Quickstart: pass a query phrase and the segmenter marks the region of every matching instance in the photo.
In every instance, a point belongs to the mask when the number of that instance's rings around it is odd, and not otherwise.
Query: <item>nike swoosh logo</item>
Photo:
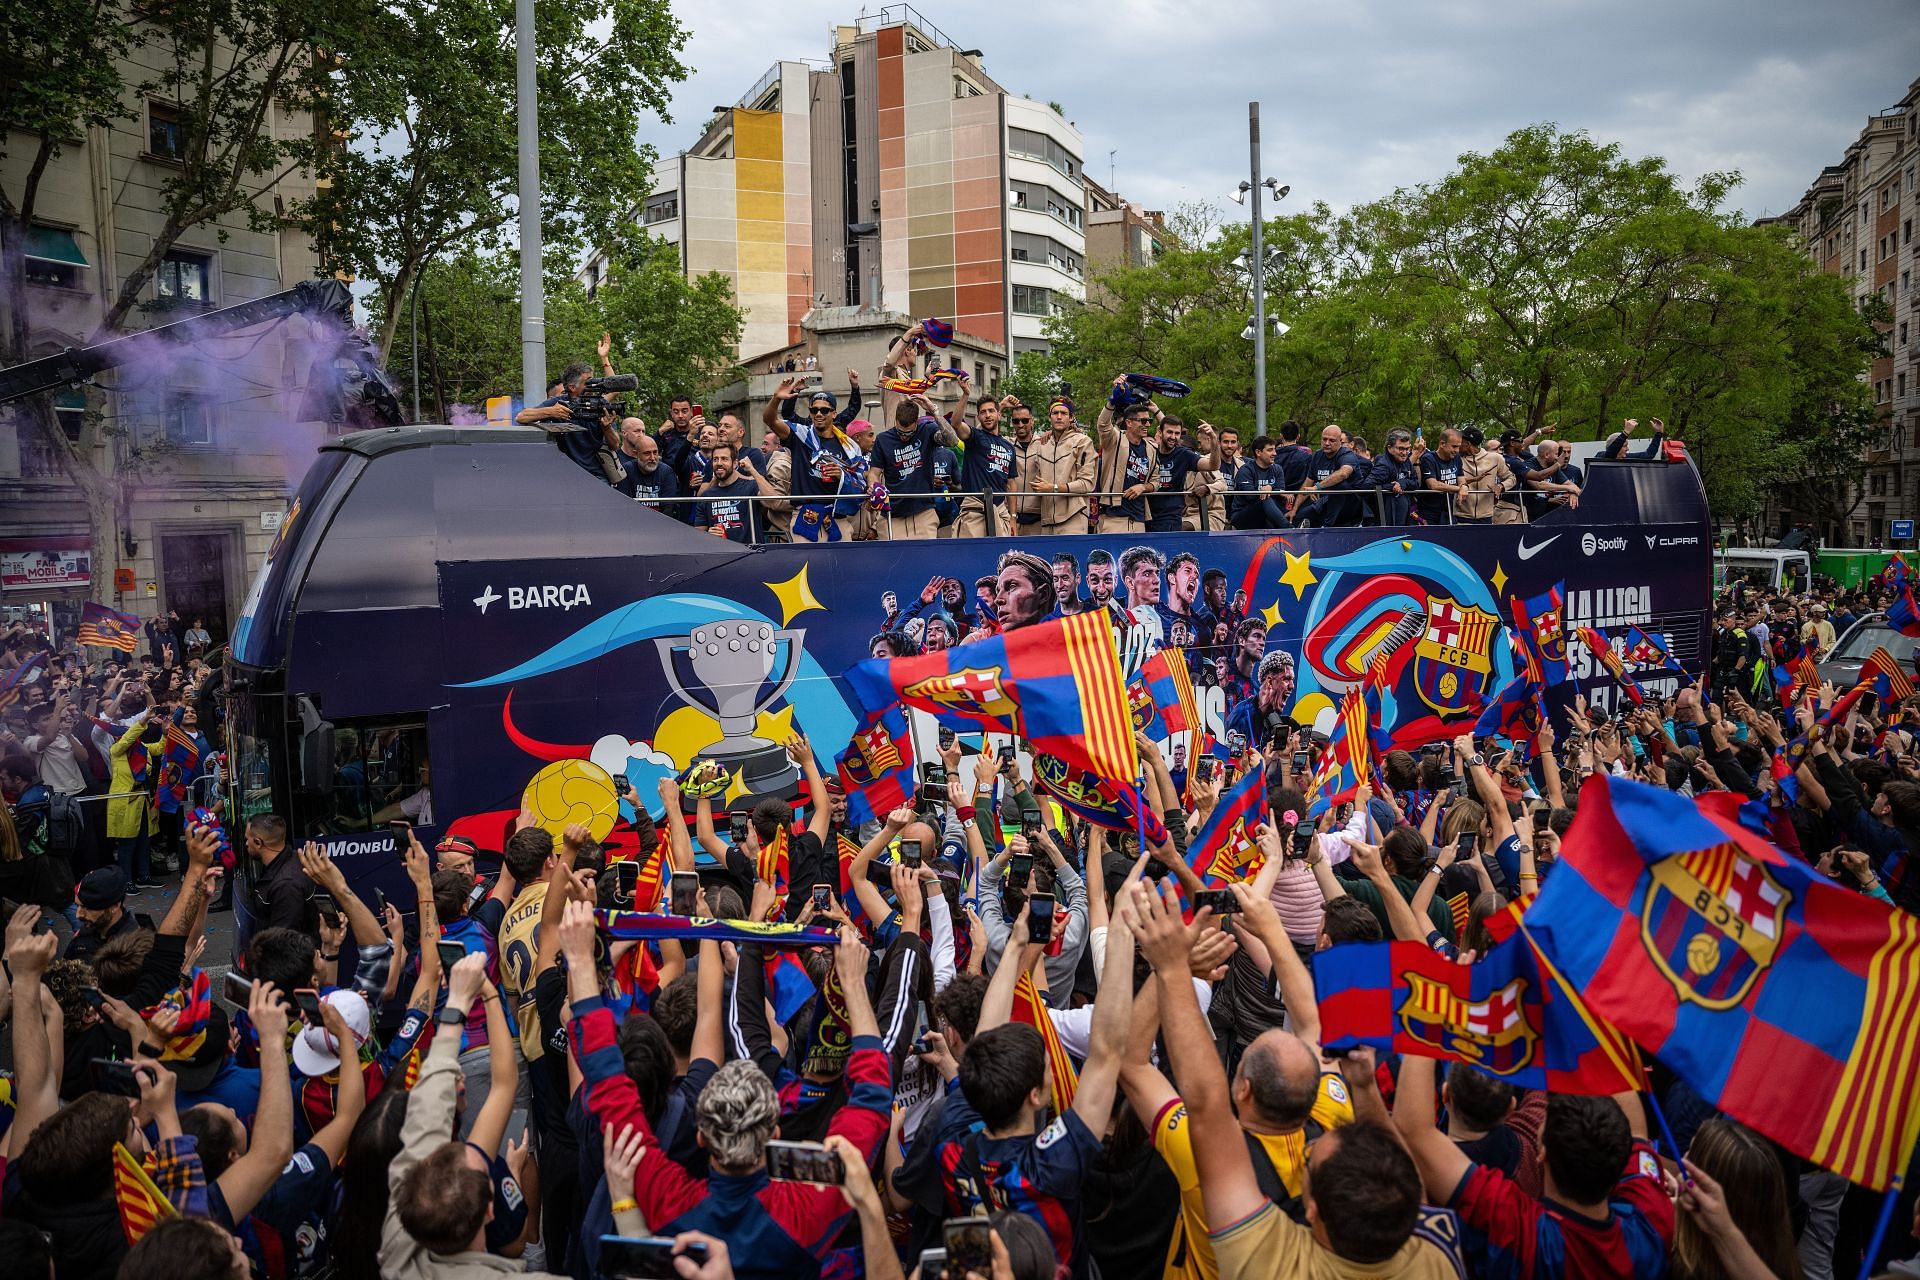
[[[1544,550],[1561,535],[1553,535],[1544,541],[1529,548],[1522,537],[1518,547],[1519,558],[1524,561]]]

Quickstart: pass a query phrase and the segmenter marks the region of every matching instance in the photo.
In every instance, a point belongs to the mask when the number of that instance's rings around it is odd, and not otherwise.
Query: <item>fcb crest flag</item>
[[[1904,636],[1920,636],[1920,607],[1916,606],[1910,577],[1903,574],[1898,581],[1898,590],[1887,612],[1887,621]]]
[[[1214,888],[1235,881],[1253,879],[1264,865],[1264,857],[1251,831],[1267,820],[1266,789],[1263,769],[1254,767],[1222,794],[1209,816],[1192,837],[1187,850],[1187,860],[1197,876]]]
[[[1593,1025],[1548,979],[1524,936],[1514,935],[1472,966],[1448,959],[1421,942],[1347,943],[1316,953],[1313,966],[1324,1044],[1329,1052],[1364,1044],[1386,1051],[1464,1062],[1518,1086],[1566,1093],[1607,1094],[1640,1087],[1631,1046],[1604,1026]]]
[[[869,723],[897,704],[919,708],[959,731],[983,727],[1024,738],[1036,752],[1044,752],[1113,782],[1136,779],[1139,767],[1127,694],[1111,624],[1105,611],[1092,611],[1024,627],[976,643],[914,657],[870,660],[849,667],[844,678]]]
[[[137,617],[88,600],[83,606],[77,638],[82,645],[114,648],[131,654],[137,646],[140,632],[140,623]]]
[[[849,820],[856,828],[874,820],[882,820],[893,809],[909,805],[914,793],[914,759],[905,714],[898,705],[887,708],[854,735],[847,748],[836,757],[837,772],[848,802]]]
[[[1583,789],[1576,821],[1563,842],[1561,862],[1522,919],[1540,952],[1595,1011],[1651,1052],[1723,1112],[1849,1180],[1882,1191],[1905,1169],[1920,1122],[1920,918],[1833,884],[1738,823],[1736,794],[1697,803],[1660,788],[1595,774]]]
[[[1063,807],[1082,820],[1108,830],[1141,833],[1151,845],[1163,844],[1171,838],[1161,819],[1145,801],[1133,783],[1109,781],[1046,753],[1034,753],[1033,768],[1036,789],[1051,796]]]
[[[1578,629],[1578,634],[1598,665],[1610,675],[1636,707],[1644,704],[1644,693],[1631,675],[1627,673],[1621,657],[1615,653],[1610,640],[1593,627],[1583,626]]]
[[[45,652],[36,652],[18,665],[0,683],[0,710],[6,709],[19,700],[46,664],[47,656]]]
[[[1190,669],[1185,655],[1177,650],[1163,649],[1146,660],[1128,690],[1134,728],[1156,739],[1181,732],[1199,730],[1202,725]]]
[[[1510,598],[1516,630],[1523,650],[1542,685],[1553,687],[1565,683],[1568,673],[1564,615],[1564,582],[1557,583],[1542,594],[1525,599]]]

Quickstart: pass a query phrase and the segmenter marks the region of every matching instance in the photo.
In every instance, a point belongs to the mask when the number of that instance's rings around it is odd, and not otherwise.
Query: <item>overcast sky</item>
[[[986,70],[1010,92],[1061,103],[1085,137],[1087,171],[1105,183],[1110,149],[1120,193],[1153,209],[1206,200],[1218,205],[1248,170],[1247,102],[1262,101],[1265,171],[1293,187],[1288,205],[1323,200],[1339,209],[1446,173],[1463,151],[1488,151],[1514,128],[1546,120],[1620,143],[1629,155],[1660,154],[1688,180],[1710,169],[1738,169],[1746,178],[1732,202],[1754,217],[1792,207],[1823,165],[1837,161],[1871,114],[1898,102],[1920,70],[1920,6],[1909,0],[1537,0],[1335,0],[1331,3],[1177,3],[1166,0],[1111,0],[1100,4],[974,1],[916,7],[957,45],[982,49]],[[675,94],[675,124],[653,123],[642,137],[668,155],[690,144],[712,105],[735,102],[774,60],[826,57],[828,27],[859,15],[860,5],[807,0],[741,0],[695,5],[680,1],[674,9],[691,34],[682,58],[692,72]]]

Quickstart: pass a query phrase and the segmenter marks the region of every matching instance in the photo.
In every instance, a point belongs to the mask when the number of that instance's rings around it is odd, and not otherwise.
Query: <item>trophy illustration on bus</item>
[[[722,740],[700,754],[717,762],[730,778],[737,775],[748,796],[790,796],[797,790],[798,774],[781,745],[755,734],[756,718],[782,698],[798,672],[804,630],[779,629],[764,620],[726,620],[698,626],[688,634],[655,638],[669,684],[679,699],[717,719]]]

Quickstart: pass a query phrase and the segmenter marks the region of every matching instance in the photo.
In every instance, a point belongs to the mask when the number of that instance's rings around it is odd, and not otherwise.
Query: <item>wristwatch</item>
[[[464,1026],[468,1016],[449,1005],[443,1005],[435,1016],[435,1021],[443,1025],[452,1026]]]
[[[1477,752],[1468,758],[1467,762],[1469,766],[1476,767],[1483,766],[1484,762],[1484,756]]]

